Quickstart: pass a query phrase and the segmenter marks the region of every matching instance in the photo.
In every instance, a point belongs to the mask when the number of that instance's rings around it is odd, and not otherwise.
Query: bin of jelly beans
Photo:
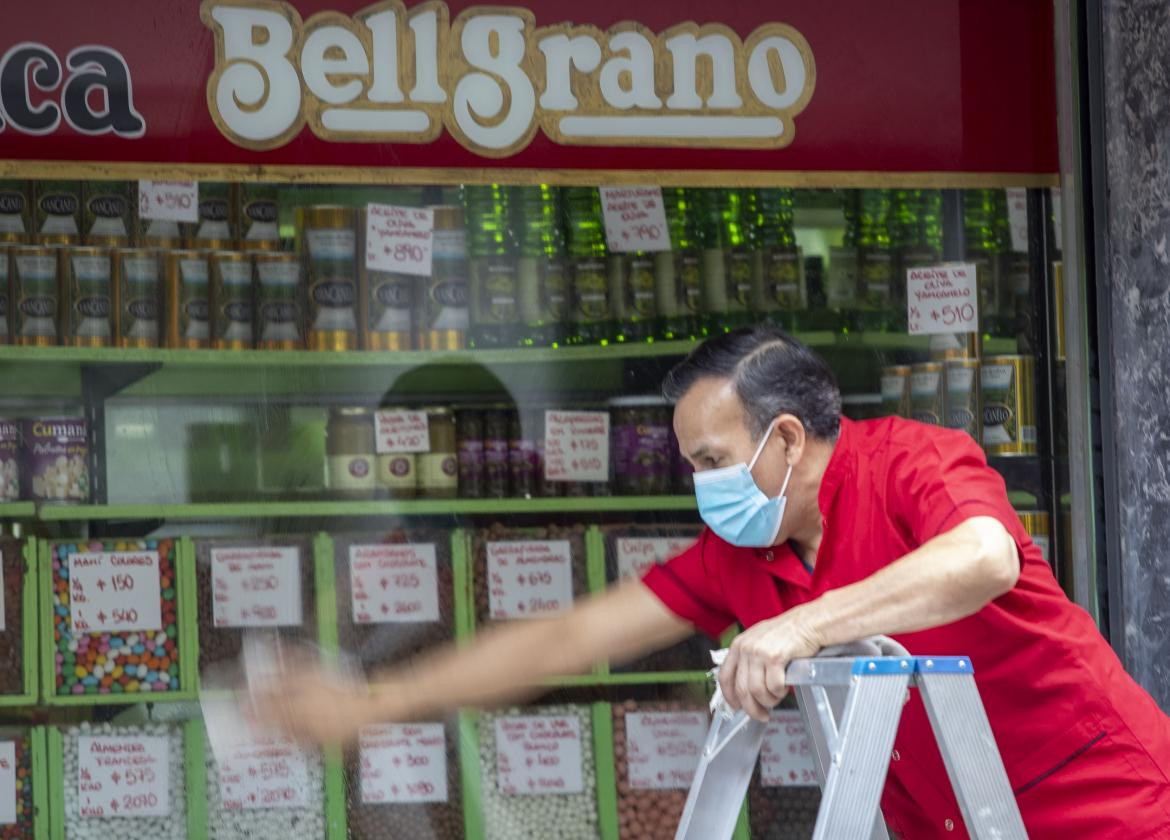
[[[46,550],[51,592],[46,613],[52,658],[46,661],[46,692],[49,702],[139,702],[144,699],[173,699],[190,696],[189,680],[184,676],[187,639],[183,628],[182,587],[176,543],[173,539],[99,540],[48,543]]]
[[[639,578],[653,565],[665,562],[693,544],[699,533],[699,526],[689,523],[654,525],[615,525],[602,527],[605,545],[606,569],[607,582],[613,583],[630,578]],[[711,667],[710,650],[720,647],[715,641],[700,633],[688,639],[623,666],[611,666],[612,671],[648,672],[706,671]]]
[[[584,525],[514,528],[498,523],[475,532],[472,548],[475,616],[478,623],[492,621],[547,617],[568,609],[574,599],[588,592]]]
[[[43,729],[0,728],[0,840],[36,840],[43,836],[48,823],[47,804],[39,787],[41,778],[41,764],[44,760]]]
[[[209,666],[237,661],[241,650],[244,633],[251,629],[269,629],[286,639],[312,641],[316,639],[316,591],[312,542],[307,536],[249,540],[209,539],[195,541],[197,605],[196,610],[199,644],[199,668],[202,675]]]
[[[30,550],[28,544],[15,539],[0,537],[0,581],[2,588],[0,595],[0,705],[28,704],[35,698],[35,655],[33,651],[34,633],[29,631],[29,621],[32,611],[25,611],[26,592],[32,581],[31,558],[25,554]]]

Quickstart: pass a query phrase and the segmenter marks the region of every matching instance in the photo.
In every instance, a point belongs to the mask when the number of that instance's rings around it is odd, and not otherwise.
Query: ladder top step
[[[901,674],[909,676],[934,675],[973,675],[974,671],[970,658],[962,656],[935,656],[883,657],[860,656],[856,657],[830,657],[801,659],[791,662],[786,672],[786,682],[790,685],[848,685],[855,677],[870,676],[884,676]]]

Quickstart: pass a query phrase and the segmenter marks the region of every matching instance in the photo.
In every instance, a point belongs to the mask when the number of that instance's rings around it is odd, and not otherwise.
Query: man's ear
[[[788,413],[779,415],[773,428],[773,434],[782,437],[786,446],[786,458],[788,465],[795,466],[802,457],[806,447],[808,437],[802,422],[794,415]]]

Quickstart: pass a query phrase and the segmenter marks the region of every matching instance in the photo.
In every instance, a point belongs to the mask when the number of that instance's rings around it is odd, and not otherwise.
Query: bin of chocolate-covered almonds
[[[761,749],[760,759],[749,787],[748,798],[749,820],[753,840],[804,840],[812,835],[820,802],[820,794],[811,747],[801,714],[789,697],[783,704],[772,712]]]
[[[316,641],[316,588],[314,559],[311,538],[292,536],[261,539],[203,539],[195,541],[196,615],[199,644],[199,670],[202,674],[211,666],[235,661],[240,654],[244,632],[254,629],[270,630],[289,640]]]
[[[44,729],[38,728],[1,727],[0,732],[0,840],[38,840],[47,836],[48,820],[48,793],[45,789],[45,758]]]
[[[451,552],[451,532],[437,529],[397,529],[382,533],[333,535],[338,640],[342,651],[355,660],[366,674],[375,677],[379,668],[402,662],[422,651],[453,639],[455,631],[454,585]],[[359,734],[358,744],[346,753],[346,769],[349,836],[357,840],[405,837],[445,839],[464,837],[457,752],[457,731],[454,725],[435,721],[403,725],[391,724],[368,727]]]
[[[554,525],[518,528],[497,523],[475,532],[472,544],[474,612],[477,623],[551,616],[566,610],[575,599],[588,591],[584,525],[564,526]]]
[[[123,703],[191,697],[193,688],[187,672],[191,641],[186,630],[186,583],[175,539],[82,540],[44,543],[40,559],[44,583],[42,609],[44,692],[49,703]]]
[[[640,578],[651,566],[667,561],[692,545],[700,532],[700,526],[687,523],[654,525],[614,525],[602,527],[605,545],[606,569],[607,580],[611,583],[631,578]],[[612,671],[651,672],[706,671],[711,667],[710,651],[720,646],[715,641],[700,633],[661,651],[654,652],[632,663],[611,665]]]
[[[48,730],[49,790],[52,811],[51,832],[52,840],[92,840],[114,838],[121,840],[180,840],[200,833],[189,826],[191,808],[187,775],[187,740],[190,725],[163,724],[125,725],[87,722]]]
[[[36,584],[35,541],[23,542],[14,538],[0,537],[0,578],[3,588],[0,598],[0,705],[29,705],[36,699],[36,649],[35,608]]]

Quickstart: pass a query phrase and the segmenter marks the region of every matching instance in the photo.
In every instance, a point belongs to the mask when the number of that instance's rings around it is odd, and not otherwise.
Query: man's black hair
[[[819,439],[835,440],[839,430],[841,409],[840,389],[828,365],[811,350],[778,328],[767,326],[741,328],[706,340],[668,373],[663,384],[663,393],[670,402],[675,403],[700,379],[710,377],[731,380],[747,414],[750,432],[757,438],[762,436],[773,419],[786,412],[800,419],[808,433]]]

